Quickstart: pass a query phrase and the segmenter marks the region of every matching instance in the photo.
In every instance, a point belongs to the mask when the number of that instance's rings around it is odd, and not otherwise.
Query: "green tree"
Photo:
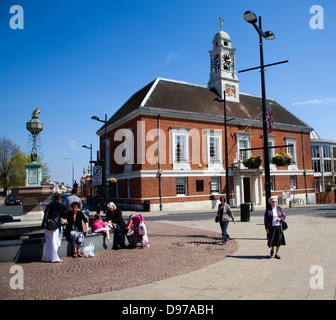
[[[0,185],[4,190],[4,194],[7,194],[7,190],[12,187],[17,186],[21,186],[25,184],[25,169],[24,164],[28,162],[29,158],[25,154],[21,152],[19,147],[11,141],[5,138],[1,138],[0,141]]]

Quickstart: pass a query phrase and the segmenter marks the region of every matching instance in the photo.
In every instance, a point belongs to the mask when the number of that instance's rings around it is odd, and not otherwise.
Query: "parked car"
[[[7,206],[12,205],[21,205],[22,203],[21,201],[17,199],[12,195],[11,194],[7,196],[5,200],[5,203]]]

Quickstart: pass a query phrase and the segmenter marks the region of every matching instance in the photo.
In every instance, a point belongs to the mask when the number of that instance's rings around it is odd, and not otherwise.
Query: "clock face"
[[[226,89],[226,94],[230,97],[236,97],[236,89],[234,85],[232,85],[226,84],[225,89],[226,87],[225,91]]]
[[[224,68],[229,69],[230,67],[230,65],[231,67],[233,63],[232,61],[232,57],[228,54],[224,54],[222,58],[223,60],[223,62]]]

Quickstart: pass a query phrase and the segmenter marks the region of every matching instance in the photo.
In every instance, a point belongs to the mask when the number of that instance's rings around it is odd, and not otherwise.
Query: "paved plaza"
[[[251,222],[240,222],[239,211],[235,210],[236,224],[230,223],[228,230],[233,239],[225,249],[219,245],[220,239],[219,225],[213,219],[185,221],[168,221],[163,214],[160,222],[147,220],[150,248],[100,252],[93,258],[66,258],[62,264],[38,263],[21,264],[24,271],[24,289],[10,290],[9,282],[12,275],[8,271],[15,263],[0,263],[0,299],[73,299],[152,300],[215,300],[222,299],[245,300],[311,300],[335,300],[336,276],[336,205],[318,207],[313,213],[295,215],[295,211],[285,208],[289,228],[285,232],[287,245],[280,248],[280,260],[269,257],[262,215],[255,215],[251,212]],[[145,217],[161,213],[144,213]],[[125,211],[124,216],[129,216]]]

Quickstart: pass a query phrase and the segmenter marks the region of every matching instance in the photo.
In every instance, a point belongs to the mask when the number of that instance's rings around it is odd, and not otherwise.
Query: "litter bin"
[[[250,203],[244,203],[240,205],[241,211],[241,221],[244,222],[249,222],[250,220]]]
[[[145,200],[144,203],[144,210],[145,212],[149,212],[150,210],[150,201],[149,200]]]

